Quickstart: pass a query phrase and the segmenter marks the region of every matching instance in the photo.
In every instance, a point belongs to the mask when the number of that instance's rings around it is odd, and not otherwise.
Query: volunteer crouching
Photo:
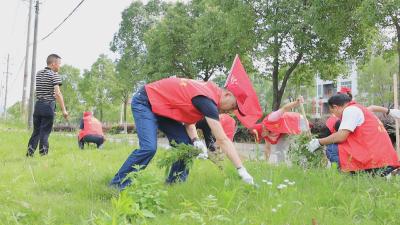
[[[80,128],[81,130],[78,135],[78,144],[81,149],[84,149],[84,144],[87,143],[95,143],[97,147],[97,148],[101,148],[105,140],[104,135],[102,129],[102,125],[100,121],[95,118],[92,114],[92,112],[83,112],[83,117],[81,121]]]
[[[341,119],[339,130],[335,133],[325,138],[319,139],[313,139],[308,145],[309,152],[313,152],[321,145],[325,145],[334,143],[338,143],[340,169],[345,172],[351,172],[364,171],[383,176],[385,176],[395,171],[400,165],[397,155],[393,147],[387,132],[382,123],[373,113],[363,106],[356,103],[346,94],[336,94],[329,99],[328,103],[331,113]],[[389,114],[398,119],[398,109],[393,109]]]

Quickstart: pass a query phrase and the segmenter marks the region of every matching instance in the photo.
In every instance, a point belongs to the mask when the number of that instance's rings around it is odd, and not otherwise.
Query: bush
[[[238,127],[237,125],[237,129],[236,132],[234,136],[234,141],[239,142],[254,142],[255,138],[254,134],[248,129],[242,125],[240,123]]]
[[[53,126],[53,131],[56,132],[76,132],[78,128],[76,126],[68,124],[57,124]]]
[[[123,132],[124,130],[124,125],[122,124],[110,124],[104,125],[103,123],[103,131],[110,134],[119,134]],[[134,124],[127,124],[127,133],[136,133],[136,129]]]

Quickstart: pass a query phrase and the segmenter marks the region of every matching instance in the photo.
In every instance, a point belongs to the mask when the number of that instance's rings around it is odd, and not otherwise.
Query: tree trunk
[[[273,97],[272,110],[274,111],[279,109],[281,101],[281,98],[279,98],[279,53],[280,49],[279,44],[278,35],[275,35],[274,38],[274,51],[273,70],[272,74],[273,90]]]
[[[397,77],[398,75],[398,80],[400,80],[400,22],[395,15],[394,17],[393,15],[393,21],[395,25],[397,34],[397,47],[398,63],[398,72]],[[399,94],[400,92],[400,86],[398,86]]]
[[[274,63],[273,82],[274,97],[273,100],[273,110],[275,111],[279,109],[286,86],[289,79],[291,75],[301,60],[303,56],[303,53],[299,53],[299,54],[294,62],[286,72],[283,78],[282,83],[280,88],[278,88],[278,82],[279,76],[278,78],[279,71],[275,71],[275,63]]]

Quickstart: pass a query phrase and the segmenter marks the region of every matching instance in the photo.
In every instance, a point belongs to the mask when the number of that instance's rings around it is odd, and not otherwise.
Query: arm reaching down
[[[217,143],[230,160],[238,170],[238,172],[243,181],[249,184],[254,184],[253,178],[252,177],[247,171],[243,165],[240,158],[238,153],[232,141],[228,138],[223,129],[222,126],[218,120],[213,119],[206,117],[205,117],[208,124],[215,138]]]

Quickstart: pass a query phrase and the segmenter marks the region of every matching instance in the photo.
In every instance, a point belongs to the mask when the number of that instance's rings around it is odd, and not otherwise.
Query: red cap
[[[88,111],[84,112],[83,114],[84,118],[86,116],[91,116],[92,114],[92,112]]]
[[[246,115],[244,107],[245,102],[248,96],[244,90],[236,83],[231,83],[226,86],[226,89],[230,91],[235,97],[237,102],[238,108],[239,113],[243,116],[247,116]]]
[[[351,89],[347,87],[341,87],[340,91],[339,92],[339,93],[344,94],[351,93]]]

